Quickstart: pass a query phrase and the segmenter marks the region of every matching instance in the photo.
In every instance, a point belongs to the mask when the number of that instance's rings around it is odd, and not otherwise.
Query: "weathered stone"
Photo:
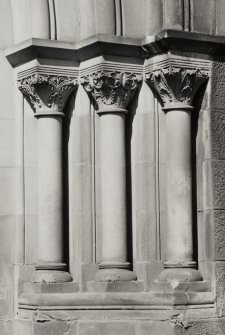
[[[69,334],[70,328],[70,322],[62,321],[53,321],[50,319],[48,320],[45,321],[47,322],[34,322],[33,325],[33,335],[62,335],[66,333],[67,331]]]
[[[14,216],[0,215],[0,264],[9,264],[14,262],[14,251],[15,246],[13,242],[15,241],[15,218]]]
[[[146,25],[146,35],[152,35],[157,32],[161,30],[162,26],[163,15],[162,14],[162,5],[161,1],[155,0],[147,0],[149,1],[145,1],[145,5]],[[154,15],[151,14],[154,13]]]
[[[136,327],[134,322],[111,322],[107,321],[109,322],[92,322],[88,323],[80,322],[79,327],[79,334],[88,335],[97,335],[101,334],[108,335],[115,335],[119,334],[130,335],[136,335],[135,328]]]
[[[191,0],[192,18],[192,30],[195,31],[202,32],[210,34],[214,34],[215,32],[215,18],[216,2],[209,0]]]
[[[183,26],[183,20],[182,13],[183,15],[182,6],[182,1],[180,0],[163,0],[163,28],[166,29],[175,29],[182,30]]]
[[[224,243],[225,237],[225,211],[223,210],[219,211],[215,211],[213,212],[214,232],[214,240],[215,256],[215,260],[218,261],[225,261],[225,247]]]
[[[224,93],[225,85],[225,76],[224,78],[225,70],[225,63],[218,61],[216,61],[212,63],[212,77],[211,81],[212,81],[211,87],[212,91],[211,93],[212,99],[212,109],[216,109],[223,110],[225,107],[225,101],[223,91]]]
[[[214,194],[214,205],[216,209],[224,209],[225,207],[225,160],[220,160],[222,161],[213,161],[212,164],[213,186]]]
[[[13,265],[8,265],[2,264],[4,265],[0,265],[0,319],[7,319],[12,318],[13,314],[13,297],[14,293],[13,288],[14,290],[13,279],[13,275],[14,277],[13,270]]]
[[[225,26],[223,18],[225,10],[225,4],[223,0],[217,0],[216,3],[216,34],[220,35],[224,35],[225,33]]]
[[[136,0],[127,0],[123,1],[123,7],[122,9],[124,14],[123,15],[123,34],[124,36],[137,37],[143,37],[145,33],[145,23],[143,19],[145,15],[145,3],[143,0],[139,0],[138,11],[136,9]]]

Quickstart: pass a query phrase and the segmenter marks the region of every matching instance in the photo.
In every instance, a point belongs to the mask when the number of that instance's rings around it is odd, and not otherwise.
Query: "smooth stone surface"
[[[151,291],[156,292],[175,292],[179,291],[188,292],[210,292],[211,288],[211,283],[208,281],[204,281],[184,282],[173,281],[167,282],[160,282],[156,280],[151,286]]]
[[[137,277],[135,273],[129,270],[122,269],[116,268],[111,268],[113,269],[107,268],[109,269],[102,269],[98,270],[95,276],[95,281],[98,282],[121,282],[132,281],[137,280]]]

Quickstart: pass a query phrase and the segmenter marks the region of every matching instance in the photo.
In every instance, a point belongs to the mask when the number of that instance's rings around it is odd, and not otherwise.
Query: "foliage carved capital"
[[[149,68],[147,73],[145,73],[145,80],[147,83],[157,95],[162,105],[166,106],[171,104],[175,104],[177,103],[187,105],[192,105],[193,100],[198,90],[203,83],[206,82],[209,76],[208,64],[202,64],[199,62],[190,62],[188,63],[173,59],[168,59],[165,61],[154,64]]]
[[[96,105],[98,110],[103,109],[107,107],[112,107],[121,108],[125,109],[131,100],[135,92],[139,86],[142,81],[142,76],[135,73],[129,72],[116,72],[99,71],[97,72],[91,73],[81,77],[81,83],[88,94],[93,100]]]
[[[68,76],[56,75],[43,74],[39,73],[35,73],[17,80],[17,85],[20,90],[24,95],[33,109],[35,113],[45,114],[46,113],[62,113],[67,99],[72,92],[77,88],[78,82],[76,78],[72,78]]]

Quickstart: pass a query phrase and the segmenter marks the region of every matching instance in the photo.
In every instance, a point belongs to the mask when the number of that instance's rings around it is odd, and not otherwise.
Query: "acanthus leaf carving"
[[[94,101],[98,109],[104,108],[108,106],[113,106],[117,108],[124,108],[128,105],[132,98],[136,90],[140,84],[142,80],[141,76],[133,73],[123,72],[114,72],[98,71],[100,72],[91,73],[82,77],[81,78],[81,83],[86,91],[91,97]]]
[[[36,113],[42,113],[47,111],[52,112],[62,112],[67,99],[71,92],[75,90],[78,84],[77,79],[75,78],[71,78],[66,76],[48,75],[36,73],[29,76],[23,78],[17,81],[17,85],[20,90],[26,97],[28,101]]]
[[[191,105],[194,97],[197,91],[200,87],[208,78],[208,73],[207,71],[195,68],[190,69],[177,67],[170,67],[166,68],[158,69],[152,71],[145,76],[145,79],[147,83],[155,92],[158,96],[164,106],[173,103],[182,103],[186,105]]]

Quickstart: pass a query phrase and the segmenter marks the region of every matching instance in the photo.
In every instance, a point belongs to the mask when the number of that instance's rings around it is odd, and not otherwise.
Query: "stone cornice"
[[[103,54],[126,57],[149,58],[153,56],[171,51],[175,54],[180,54],[180,52],[196,54],[198,58],[206,58],[210,59],[219,57],[224,59],[225,51],[225,37],[193,32],[186,32],[175,30],[163,30],[154,35],[146,37],[142,39],[104,35],[100,34],[83,40],[77,43],[72,43],[57,41],[33,38],[20,43],[11,48],[6,51],[6,56],[11,65],[15,67],[38,58],[51,59],[51,61],[54,54],[54,59],[74,63],[81,62]]]
[[[147,62],[145,69],[145,80],[150,87],[151,87],[158,97],[164,107],[174,104],[192,105],[193,98],[200,87],[204,82],[206,82],[209,76],[209,61],[199,60],[189,58],[163,55],[154,57]]]
[[[75,70],[44,66],[34,66],[27,70],[18,73],[17,80],[17,84],[20,91],[24,94],[34,111],[36,115],[41,115],[62,113],[67,99],[72,92],[77,88],[78,82],[78,72]]]
[[[141,83],[142,81],[142,75],[143,69],[142,65],[132,64],[123,64],[104,61],[99,64],[87,67],[80,70],[80,81],[85,90],[94,102],[98,110],[103,110],[109,108],[125,109],[131,100],[135,92]]]

